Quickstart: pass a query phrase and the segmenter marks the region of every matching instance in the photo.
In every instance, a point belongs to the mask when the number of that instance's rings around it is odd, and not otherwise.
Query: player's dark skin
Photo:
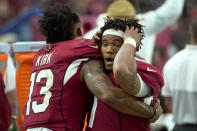
[[[104,69],[103,62],[98,60],[89,60],[91,61],[85,63],[82,67],[80,75],[81,75],[81,80],[85,82],[90,91],[99,99],[107,104],[113,108],[116,109],[121,112],[124,113],[141,117],[146,118],[150,118],[153,116],[154,112],[154,108],[140,101],[139,101],[134,97],[130,95],[124,91],[120,88],[115,88],[115,87],[111,80],[105,72]],[[44,28],[48,21],[49,20],[46,20],[43,26],[42,30],[42,34],[46,35],[47,39],[47,43],[55,43],[68,40],[67,36],[65,39],[63,34],[62,33],[63,36],[56,36],[59,32],[55,32],[56,30],[53,32],[47,28]],[[75,23],[75,24],[72,31],[73,35],[72,36],[69,40],[72,39],[76,39],[83,38],[83,29],[81,24],[79,20],[78,22]],[[155,105],[156,107],[160,105],[158,101]],[[57,37],[51,37],[51,35],[47,35],[47,34],[51,34]],[[65,33],[70,31],[66,30],[62,31]],[[55,40],[60,37],[60,41]],[[67,19],[63,19],[66,21],[67,23]],[[46,19],[48,18],[47,16]]]
[[[85,81],[87,86],[90,90],[97,98],[110,106],[115,109],[123,113],[140,117],[145,118],[150,118],[153,116],[154,110],[151,106],[149,106],[141,101],[138,100],[134,97],[125,92],[120,88],[115,87],[109,77],[105,74],[103,64],[101,61],[96,60],[92,60],[88,62],[82,67],[81,74],[82,81],[83,79]],[[160,106],[160,104],[159,99],[155,105],[156,107]],[[160,115],[159,113],[158,116],[155,120],[152,120],[153,122],[157,120]]]
[[[151,118],[153,115],[154,111],[153,107],[150,106],[141,101],[140,101],[135,97],[131,95],[121,88],[119,88],[115,87],[111,80],[107,75],[104,68],[107,68],[106,65],[104,66],[102,61],[96,60],[91,60],[83,65],[81,72],[81,78],[83,82],[84,80],[86,84],[90,91],[99,99],[113,108],[123,113],[140,117],[145,118]],[[162,108],[161,108],[159,99],[158,99],[154,106],[159,110],[157,116],[154,120],[150,120],[153,122],[157,120],[161,114],[162,112]],[[137,32],[135,34],[135,31],[133,35],[137,35]],[[142,35],[138,34],[139,35],[136,39]],[[139,86],[141,85],[136,85]]]
[[[80,78],[83,83],[77,81],[81,87],[86,88],[85,83],[89,90],[99,99],[113,108],[123,113],[141,117],[144,118],[151,118],[154,114],[154,107],[149,106],[141,101],[140,101],[121,88],[115,87],[112,81],[106,73],[104,69],[103,61],[97,60],[93,60],[91,55],[90,61],[83,63],[82,67],[76,69],[80,69]],[[59,43],[68,41],[83,38],[83,30],[80,21],[79,17],[69,9],[66,5],[61,4],[50,8],[50,7],[43,13],[43,17],[39,20],[40,28],[41,33],[46,37],[46,42],[49,44]],[[50,118],[50,123],[46,123],[41,121],[42,125],[50,125],[46,127],[50,128],[52,123],[51,128],[55,128],[58,121],[65,124],[59,128],[63,129],[64,128],[70,127],[73,129],[81,129],[82,124],[81,121],[84,117],[82,116],[75,117],[72,111],[66,109],[64,106],[69,107],[65,105],[59,108],[63,110],[60,111],[62,120],[55,121],[51,120]],[[66,114],[71,114],[72,120],[67,119],[67,116],[64,120],[64,115],[63,108],[64,110],[69,112],[64,113]],[[83,109],[78,112],[83,114],[86,108],[85,105],[81,105]],[[79,103],[81,101],[69,101],[70,103],[75,102],[74,105]],[[74,80],[70,82],[71,86],[76,85]],[[159,101],[153,106],[159,108]],[[67,94],[72,95],[72,91],[68,90]],[[88,98],[90,93],[86,92],[88,94],[84,97]],[[36,122],[32,124],[39,128]],[[84,99],[84,103],[88,102],[87,99]],[[73,55],[70,59],[76,58]],[[26,112],[27,116],[30,112]],[[27,124],[27,128],[31,128]],[[87,47],[89,43],[84,43],[86,44]],[[72,49],[77,50],[77,47]],[[94,46],[88,46],[90,47],[94,48]],[[27,123],[32,121],[30,119]],[[57,84],[63,84],[58,82]],[[81,98],[84,96],[78,96]],[[51,121],[55,122],[55,124],[51,122]],[[68,66],[70,61],[69,59],[68,64]],[[48,77],[47,73],[45,76]],[[77,96],[73,99],[78,98]],[[63,51],[59,53],[64,53]],[[61,59],[63,63],[63,61],[65,60]],[[49,113],[51,118],[50,111]],[[34,117],[34,114],[31,116]],[[59,79],[57,75],[57,79]],[[61,94],[63,94],[64,90]],[[161,114],[157,114],[158,116]],[[156,119],[152,120],[155,121]],[[64,64],[61,65],[64,66]],[[79,80],[79,78],[76,79]]]

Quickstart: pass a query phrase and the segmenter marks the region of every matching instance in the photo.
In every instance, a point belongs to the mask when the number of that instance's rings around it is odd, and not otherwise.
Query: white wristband
[[[129,44],[135,47],[136,49],[136,42],[133,38],[129,37],[127,37],[124,41],[123,45],[124,44]]]

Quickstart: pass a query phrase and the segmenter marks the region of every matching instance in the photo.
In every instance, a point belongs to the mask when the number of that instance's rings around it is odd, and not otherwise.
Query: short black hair
[[[192,38],[196,43],[197,41],[197,17],[196,17],[193,19],[192,20],[190,24],[190,28],[191,36],[194,38]]]
[[[139,33],[142,33],[142,38],[141,36],[140,45],[139,47],[140,49],[142,44],[141,41],[144,37],[144,30],[142,28],[143,26],[137,22],[140,20],[134,18],[124,19],[114,18],[106,17],[105,19],[105,23],[103,27],[101,29],[101,40],[102,38],[103,32],[108,29],[120,30],[124,32],[125,32],[126,28],[126,26],[130,26],[128,27],[134,26],[134,28],[138,28],[139,29]]]
[[[72,12],[70,8],[65,4],[55,4],[54,6],[50,6],[45,9],[43,13],[43,15],[39,20],[39,29],[42,34],[46,37],[46,42],[50,44],[74,39],[75,35],[74,32],[76,24],[80,22],[79,16],[76,13]]]

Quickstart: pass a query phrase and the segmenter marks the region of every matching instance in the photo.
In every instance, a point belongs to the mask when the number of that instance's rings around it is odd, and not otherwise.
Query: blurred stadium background
[[[20,54],[18,56],[16,50],[14,54],[14,49],[18,49],[15,42],[22,42],[27,41],[31,43],[30,41],[43,41],[44,37],[39,33],[37,23],[38,19],[41,14],[42,9],[48,5],[55,3],[67,3],[80,15],[81,21],[84,27],[84,31],[86,32],[96,27],[96,19],[98,15],[105,12],[108,6],[113,0],[0,0],[0,44],[2,45],[0,49],[0,59],[2,67],[6,65],[3,61],[7,61],[7,57],[3,54],[10,53],[13,60],[17,61],[18,57],[20,59],[19,62],[21,62]],[[193,18],[197,16],[197,0],[186,0],[185,3],[184,10],[181,17],[177,22],[164,30],[158,34],[156,39],[154,53],[152,61],[154,65],[158,66],[160,68],[161,72],[166,61],[178,51],[184,48],[185,44],[189,42],[189,30],[188,32],[189,21]],[[130,0],[136,8],[137,13],[142,13],[151,10],[155,9],[161,5],[165,0]],[[167,118],[164,117],[160,119],[166,119],[163,122],[163,126],[165,126],[170,130],[173,126],[171,115]],[[166,108],[161,96],[162,105],[164,109],[164,114],[169,112]],[[34,46],[32,49],[30,46],[32,52],[36,51],[39,46]],[[16,66],[16,69],[18,69],[18,62],[14,62]],[[18,45],[20,50],[24,47],[19,45]],[[4,68],[0,68],[2,73],[4,70]],[[16,127],[11,130],[17,130]],[[156,124],[152,126],[157,126],[157,122]],[[17,77],[16,82],[17,84]],[[153,131],[155,130],[152,128]]]

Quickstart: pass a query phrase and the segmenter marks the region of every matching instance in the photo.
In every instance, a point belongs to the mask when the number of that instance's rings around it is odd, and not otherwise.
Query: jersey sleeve
[[[153,89],[153,95],[148,98],[152,98],[151,103],[151,105],[155,103],[158,96],[160,92],[161,88],[162,87],[164,86],[164,82],[163,77],[161,73],[158,69],[158,68],[152,65],[139,61],[137,61],[137,65],[138,67],[137,71],[139,75],[140,75],[142,79],[147,85]]]
[[[142,79],[140,75],[137,73],[138,79],[139,77],[141,87],[139,92],[134,96],[138,97],[144,97],[152,95],[152,88],[147,85]]]
[[[81,41],[82,45],[81,43],[82,46],[79,46],[77,51],[78,57],[84,58],[97,59],[102,59],[102,56],[98,47],[95,43],[92,43],[89,39],[85,39],[82,41],[81,39],[82,43]]]

